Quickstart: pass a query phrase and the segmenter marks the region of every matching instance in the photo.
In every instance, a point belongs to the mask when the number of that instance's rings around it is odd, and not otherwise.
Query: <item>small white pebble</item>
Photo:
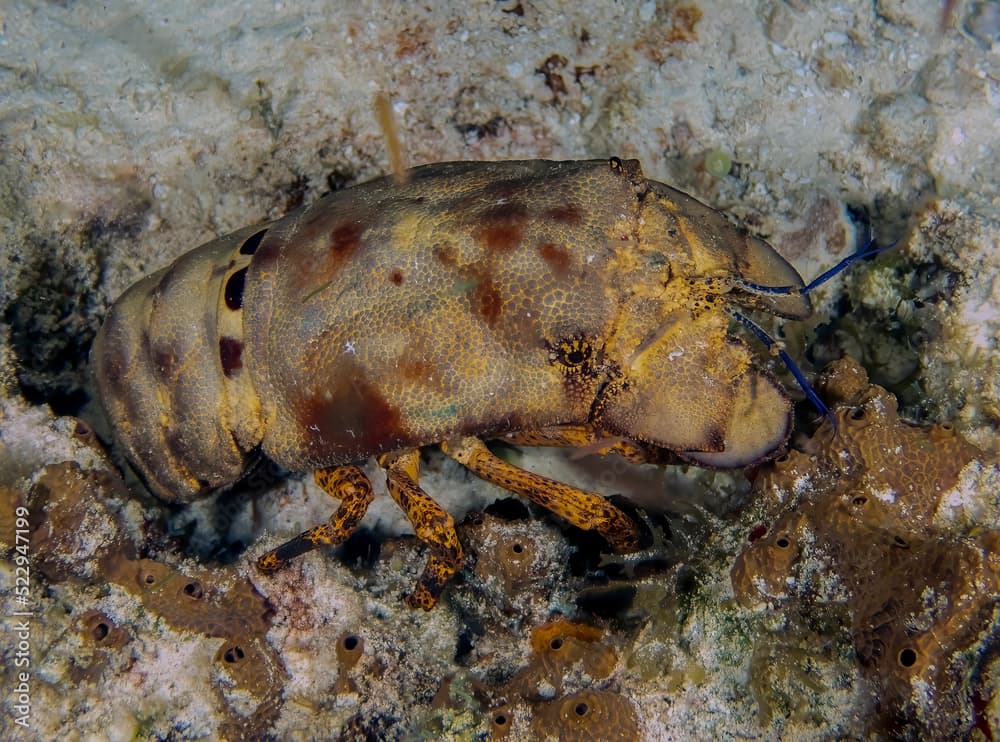
[[[134,715],[127,709],[119,707],[115,710],[106,730],[108,742],[130,742],[137,737],[139,730],[138,722]]]

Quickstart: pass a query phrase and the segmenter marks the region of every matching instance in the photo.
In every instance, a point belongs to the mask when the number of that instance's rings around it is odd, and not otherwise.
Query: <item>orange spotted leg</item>
[[[540,428],[532,430],[516,431],[504,434],[498,439],[516,446],[531,446],[572,447],[580,449],[582,453],[605,455],[613,452],[634,463],[664,464],[669,463],[679,463],[679,459],[671,451],[617,437],[610,438],[599,433],[590,424],[567,424]]]
[[[328,522],[305,531],[284,544],[261,556],[257,562],[257,569],[269,575],[285,566],[292,559],[321,545],[335,545],[345,542],[358,527],[373,498],[372,485],[363,471],[354,465],[343,465],[334,468],[317,470],[314,475],[316,483],[328,494],[342,501]]]
[[[565,519],[574,525],[585,530],[596,530],[618,554],[639,550],[642,544],[640,532],[631,519],[601,495],[584,491],[519,468],[495,456],[478,437],[465,437],[453,444],[442,443],[442,450],[481,478],[525,497]]]
[[[410,606],[430,610],[436,603],[447,582],[461,566],[464,556],[451,516],[419,487],[419,450],[415,449],[399,454],[387,454],[379,457],[378,462],[386,471],[388,492],[404,512],[412,525],[418,538],[429,546],[430,554],[428,562],[412,594],[407,597],[407,602]]]

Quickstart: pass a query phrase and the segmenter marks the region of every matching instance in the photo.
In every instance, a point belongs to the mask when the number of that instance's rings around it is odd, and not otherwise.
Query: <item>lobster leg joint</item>
[[[596,530],[610,545],[616,553],[626,553],[638,550],[641,546],[640,532],[628,516],[602,496],[561,483],[519,468],[495,456],[478,437],[464,437],[454,444],[442,443],[444,452],[483,479],[527,498],[584,530]]]
[[[290,560],[321,545],[336,545],[344,542],[352,535],[359,525],[373,499],[372,485],[362,470],[354,465],[344,465],[327,469],[316,470],[314,477],[316,482],[328,495],[341,500],[341,504],[331,517],[330,522],[307,530],[279,547],[264,554],[257,560],[257,569],[266,574],[271,574],[286,566]]]

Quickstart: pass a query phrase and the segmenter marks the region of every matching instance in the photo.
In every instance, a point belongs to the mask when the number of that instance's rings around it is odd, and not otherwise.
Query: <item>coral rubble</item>
[[[222,640],[214,657],[210,681],[223,713],[218,732],[227,740],[259,736],[272,725],[281,706],[281,690],[287,677],[280,659],[264,637],[270,626],[270,608],[251,584],[230,569],[179,569],[151,558],[137,558],[139,549],[127,535],[119,510],[128,496],[122,481],[106,459],[98,459],[109,466],[84,469],[76,460],[50,464],[37,473],[25,499],[29,511],[30,549],[36,568],[49,584],[91,585],[138,598],[144,611],[166,622],[174,630]],[[79,608],[74,622],[86,651],[70,660],[69,676],[75,682],[100,683],[105,672],[122,672],[132,665],[131,657],[141,633],[126,615],[116,618],[97,608]],[[19,498],[12,494],[5,499],[3,519],[9,519]],[[95,443],[83,435],[83,443],[92,447]]]
[[[733,589],[743,603],[846,602],[854,647],[865,676],[872,682],[875,705],[883,726],[894,734],[912,734],[921,729],[956,735],[967,733],[973,721],[972,694],[983,647],[994,638],[1000,603],[1000,531],[989,528],[967,528],[938,516],[947,507],[965,466],[981,463],[984,455],[947,425],[916,426],[898,418],[895,398],[879,386],[869,386],[863,368],[847,358],[830,365],[820,379],[820,389],[832,405],[834,420],[825,421],[802,451],[792,451],[760,474],[753,489],[767,515],[732,569]]]

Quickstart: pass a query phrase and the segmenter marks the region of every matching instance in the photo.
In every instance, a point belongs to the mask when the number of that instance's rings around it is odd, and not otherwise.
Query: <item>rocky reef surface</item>
[[[0,737],[18,739],[447,739],[996,738],[1000,730],[1000,662],[997,639],[1000,382],[1000,17],[994,3],[887,2],[826,4],[618,3],[344,4],[285,1],[195,7],[16,3],[0,16],[0,622]],[[546,475],[628,499],[653,536],[648,550],[625,558],[601,554],[601,543],[511,499],[432,451],[425,455],[423,483],[461,522],[467,566],[430,614],[402,604],[427,556],[392,506],[372,509],[361,532],[341,548],[310,554],[271,578],[252,570],[255,557],[329,515],[331,501],[309,481],[263,467],[235,489],[182,509],[156,502],[106,448],[107,434],[87,378],[87,351],[109,303],[131,282],[211,237],[268,218],[388,170],[385,139],[371,108],[376,92],[391,99],[410,164],[460,159],[638,157],[648,175],[691,192],[770,241],[806,278],[823,272],[871,235],[895,247],[820,288],[812,320],[767,325],[811,377],[835,413],[836,427],[802,403],[788,456],[745,476],[524,449],[504,454]]]

